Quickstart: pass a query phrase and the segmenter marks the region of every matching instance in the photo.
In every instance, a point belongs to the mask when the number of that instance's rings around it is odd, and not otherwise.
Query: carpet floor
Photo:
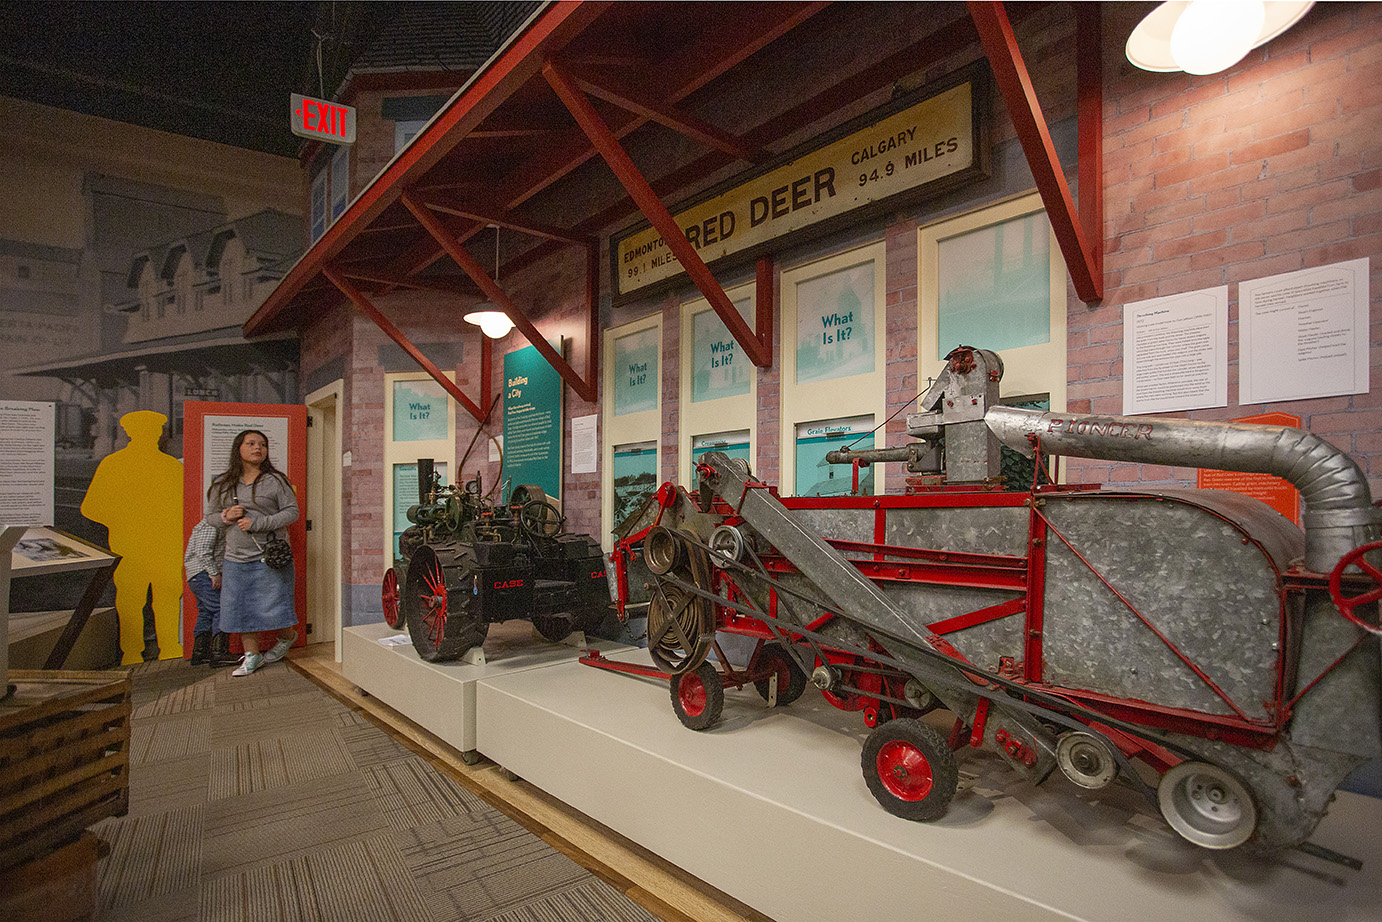
[[[112,922],[288,922],[386,922],[643,922],[657,917],[508,817],[282,662],[245,677],[169,660],[134,667],[129,814],[92,827],[111,849],[98,868],[102,919]]]

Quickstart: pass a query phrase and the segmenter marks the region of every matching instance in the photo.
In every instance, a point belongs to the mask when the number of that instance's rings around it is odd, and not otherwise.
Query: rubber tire
[[[672,677],[670,684],[670,692],[673,709],[681,723],[688,728],[697,731],[704,730],[718,722],[722,714],[724,699],[723,686],[718,673],[711,664],[703,662],[696,668]],[[691,699],[695,696],[695,685],[700,685],[704,692],[704,700],[698,708],[691,706]]]
[[[488,623],[477,613],[471,592],[446,588],[447,611],[440,642],[434,644],[420,599],[425,588],[425,577],[428,572],[441,571],[445,580],[445,571],[432,547],[424,546],[417,550],[408,568],[406,584],[402,594],[401,606],[414,647],[420,658],[428,662],[443,662],[457,659],[473,648],[483,644],[488,630]]]
[[[789,705],[799,699],[807,686],[808,678],[784,647],[778,643],[769,643],[764,646],[759,654],[757,666],[761,669],[775,670],[778,674],[777,707]],[[763,678],[754,683],[756,689],[764,701],[768,701],[770,689],[770,678]]]
[[[556,615],[544,615],[531,618],[534,627],[540,636],[550,642],[559,643],[572,633],[575,628],[575,622],[573,618]]]
[[[867,737],[861,755],[861,767],[868,789],[887,812],[905,819],[922,822],[937,819],[944,814],[957,789],[958,769],[955,758],[944,736],[937,730],[912,718],[899,718],[879,725]],[[892,743],[921,756],[931,773],[930,789],[914,799],[896,794],[896,783],[881,776],[879,756]]]

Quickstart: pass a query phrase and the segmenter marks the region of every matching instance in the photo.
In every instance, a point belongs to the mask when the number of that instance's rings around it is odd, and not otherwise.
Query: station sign
[[[785,246],[812,232],[824,232],[872,207],[883,209],[987,174],[987,141],[980,109],[987,99],[980,70],[968,69],[918,98],[900,99],[849,123],[827,137],[813,139],[751,177],[732,180],[692,204],[673,211],[674,219],[707,266],[736,254],[746,259],[773,247]],[[656,229],[646,225],[614,240],[611,250],[616,299],[675,279],[685,271]]]
[[[319,140],[328,143],[348,145],[353,144],[356,138],[356,108],[293,93],[290,98],[290,129],[294,135]]]

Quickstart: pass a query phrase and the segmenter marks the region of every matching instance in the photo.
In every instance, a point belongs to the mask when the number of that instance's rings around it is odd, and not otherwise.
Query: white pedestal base
[[[1177,838],[1142,799],[1122,786],[1087,793],[1055,777],[1039,788],[1027,784],[990,755],[961,755],[961,771],[978,775],[938,823],[914,824],[887,814],[869,795],[859,769],[862,716],[835,711],[811,690],[791,707],[770,712],[752,690],[727,691],[724,721],[702,734],[682,728],[671,709],[667,682],[615,674],[569,661],[482,678],[475,684],[476,744],[483,753],[545,791],[780,922],[856,919],[1042,920],[1201,922],[1324,919],[1334,922],[1382,919],[1382,860],[1376,848],[1382,823],[1382,801],[1342,793],[1312,841],[1365,861],[1360,873],[1294,852],[1271,861],[1199,849]],[[648,663],[646,651],[628,651],[613,658]]]
[[[420,658],[410,643],[390,647],[379,643],[380,639],[407,633],[381,623],[348,628],[343,631],[342,674],[349,681],[465,753],[472,753],[476,748],[476,682],[481,679],[575,660],[582,651],[570,646],[550,643],[536,637],[530,623],[515,621],[492,625],[484,646],[473,651],[479,655],[448,663],[427,663]],[[620,644],[598,643],[602,652],[630,650]]]

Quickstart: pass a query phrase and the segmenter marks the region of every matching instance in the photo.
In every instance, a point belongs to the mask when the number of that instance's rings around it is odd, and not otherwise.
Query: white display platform
[[[869,795],[860,771],[863,716],[837,711],[810,689],[797,704],[770,712],[752,689],[727,691],[723,723],[701,734],[682,728],[671,709],[668,684],[565,662],[543,668],[486,677],[476,685],[476,742],[481,752],[528,781],[779,922],[858,919],[1045,920],[1204,922],[1320,919],[1335,922],[1382,919],[1382,800],[1342,793],[1311,841],[1365,861],[1362,872],[1293,851],[1273,861],[1198,849],[1175,836],[1142,798],[1120,784],[1100,792],[1084,792],[1058,777],[1034,788],[991,755],[961,754],[961,772],[978,778],[957,795],[944,819],[925,825],[888,815]],[[614,658],[648,663],[646,651],[629,651]]]
[[[380,639],[408,634],[382,623],[347,628],[343,631],[342,673],[346,679],[468,755],[476,751],[476,704],[475,685],[478,680],[575,660],[583,652],[573,645],[549,643],[536,636],[530,622],[515,621],[491,625],[484,647],[485,663],[478,666],[463,662],[429,663],[422,660],[409,641],[393,647],[380,644]],[[603,641],[593,644],[604,652],[629,651],[628,646]]]

